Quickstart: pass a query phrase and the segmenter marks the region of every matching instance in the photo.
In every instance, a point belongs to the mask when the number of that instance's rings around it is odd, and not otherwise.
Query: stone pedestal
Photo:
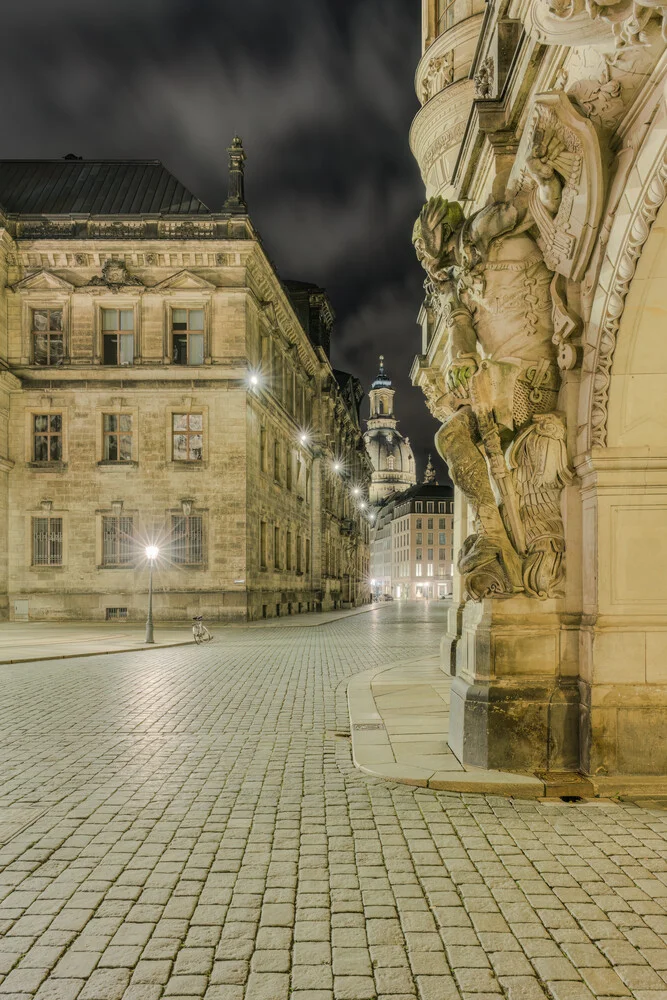
[[[572,675],[568,645],[575,635],[562,620],[555,601],[540,603],[519,597],[504,601],[467,602],[463,610],[460,637],[456,645],[456,676],[452,682],[449,744],[456,756],[465,764],[494,769],[521,771],[557,771],[576,770],[579,762],[579,695],[576,675]]]

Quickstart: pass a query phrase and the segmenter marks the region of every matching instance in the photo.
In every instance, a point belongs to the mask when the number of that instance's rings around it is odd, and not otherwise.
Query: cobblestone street
[[[149,1000],[203,997],[207,1000],[453,1000],[457,998],[527,1000],[590,1000],[594,997],[667,999],[667,812],[631,804],[510,801],[500,797],[451,794],[390,783],[362,775],[351,764],[345,681],[357,671],[434,654],[443,631],[445,607],[434,602],[430,607],[389,605],[320,627],[220,628],[211,645],[1,666],[0,993],[1,1000]]]

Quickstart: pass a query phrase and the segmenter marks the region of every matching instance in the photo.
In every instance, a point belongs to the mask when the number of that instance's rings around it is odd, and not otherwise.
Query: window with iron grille
[[[125,516],[104,516],[103,521],[103,554],[102,563],[106,566],[121,566],[133,564],[134,559],[133,517]]]
[[[132,461],[132,414],[103,414],[103,455],[104,461],[115,462]]]
[[[204,560],[203,519],[202,515],[172,515],[172,562],[181,565],[201,565]]]
[[[203,457],[203,415],[195,413],[173,413],[172,418],[172,456],[174,461],[201,461]]]
[[[32,332],[33,360],[35,365],[54,366],[62,364],[64,356],[63,309],[33,309],[32,314]]]
[[[171,314],[172,318],[172,360],[174,364],[185,365],[204,365],[204,309],[173,309]]]
[[[62,517],[32,517],[32,565],[62,565]]]
[[[103,344],[102,359],[104,365],[119,366],[132,365],[134,360],[134,313],[132,309],[106,309],[102,310],[102,330]]]
[[[106,610],[106,620],[113,620],[128,619],[128,607],[108,607]]]
[[[49,462],[62,461],[62,415],[57,413],[49,414],[33,414],[33,462]]]

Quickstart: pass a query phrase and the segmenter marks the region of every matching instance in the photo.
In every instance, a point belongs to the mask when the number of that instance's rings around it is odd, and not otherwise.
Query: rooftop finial
[[[247,205],[245,200],[244,183],[244,163],[246,157],[241,138],[236,135],[227,151],[229,156],[229,173],[228,196],[224,204],[224,210],[238,214],[247,214]]]
[[[427,466],[424,475],[423,484],[438,485],[436,478],[436,471],[432,463],[432,457],[429,453]]]
[[[380,355],[379,357],[380,365],[380,373],[384,374],[384,355]]]

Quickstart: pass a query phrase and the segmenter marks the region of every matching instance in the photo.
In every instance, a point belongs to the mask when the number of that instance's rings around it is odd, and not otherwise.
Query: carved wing
[[[602,213],[604,192],[602,165],[598,138],[592,123],[578,112],[566,94],[561,92],[537,95],[529,114],[510,177],[509,188],[512,193],[530,193],[530,207],[540,232],[540,244],[547,267],[576,282],[582,278],[593,248]],[[559,207],[554,215],[542,202],[526,165],[537,147],[556,150],[547,163],[556,171],[562,187]]]

